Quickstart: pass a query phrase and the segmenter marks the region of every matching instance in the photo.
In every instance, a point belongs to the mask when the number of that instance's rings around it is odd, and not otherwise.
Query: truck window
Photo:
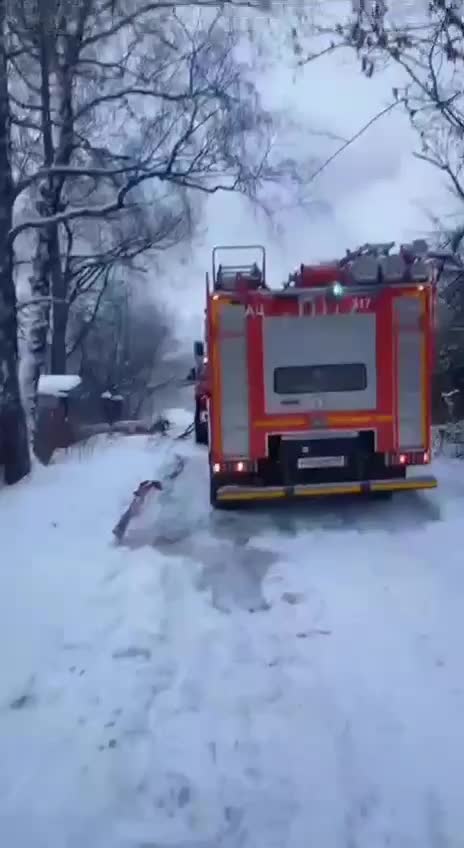
[[[367,371],[365,365],[360,363],[329,364],[309,366],[301,366],[279,367],[274,370],[274,391],[278,394],[293,394],[364,391],[367,386]]]

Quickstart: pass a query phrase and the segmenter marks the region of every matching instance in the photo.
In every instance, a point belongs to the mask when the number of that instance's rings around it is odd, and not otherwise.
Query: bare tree
[[[464,67],[464,11],[462,3],[451,0],[430,0],[426,3],[419,0],[405,4],[388,4],[383,0],[351,0],[351,15],[336,22],[331,31],[331,48],[347,47],[355,50],[359,58],[362,72],[368,77],[394,63],[402,70],[403,83],[392,90],[392,104],[398,102],[404,106],[419,137],[420,146],[417,155],[442,171],[459,199],[464,200],[463,164],[464,142],[464,93],[462,83]]]
[[[107,282],[145,253],[163,248],[189,237],[194,229],[193,198],[219,191],[239,191],[256,198],[258,188],[265,180],[279,180],[292,164],[275,162],[271,149],[272,121],[261,105],[249,71],[239,54],[244,25],[232,15],[236,6],[252,15],[258,10],[268,13],[274,4],[265,0],[194,0],[143,2],[132,0],[26,0],[14,0],[3,17],[9,48],[5,58],[5,97],[15,145],[10,179],[14,218],[8,217],[8,251],[26,234],[35,239],[30,279],[29,384],[28,406],[33,413],[38,376],[45,366],[48,332],[51,324],[51,367],[54,372],[65,371],[67,358],[84,342],[104,298]],[[68,324],[83,297],[88,310],[80,334],[69,336]],[[89,318],[87,298],[94,308]]]
[[[8,82],[8,50],[6,24],[6,0],[0,0],[0,471],[3,465],[5,480],[9,485],[18,481],[29,472],[30,464],[26,424],[19,391],[18,369],[16,291],[13,278],[12,251],[8,236],[12,223],[13,201],[13,182],[10,157],[10,116]]]
[[[159,254],[190,237],[192,230],[189,207],[182,214],[159,201],[155,213],[148,220],[143,210],[138,214],[131,212],[126,215],[120,215],[118,221],[108,223],[103,219],[97,233],[93,232],[89,222],[84,222],[84,228],[77,221],[69,225],[69,248],[64,265],[64,274],[66,282],[68,316],[66,342],[66,361],[79,349],[97,316],[109,283],[116,278],[122,288],[130,287],[133,277],[138,279],[141,274],[148,277],[148,269],[155,270]],[[74,316],[78,316],[78,331]],[[81,247],[72,247],[80,242]],[[76,228],[82,231],[76,235]]]
[[[78,349],[79,372],[86,385],[95,395],[100,396],[106,392],[121,395],[123,402],[123,415],[128,418],[136,418],[143,412],[150,412],[147,408],[160,383],[159,366],[164,347],[169,335],[169,326],[166,318],[154,302],[145,297],[141,299],[135,296],[134,289],[123,285],[115,274],[104,287],[98,316],[89,322],[89,315],[82,301],[74,324],[79,325],[79,317],[86,331]]]
[[[24,99],[14,98],[15,118],[22,131],[28,118],[33,139],[29,170],[17,183],[16,194],[26,191],[33,197],[37,215],[19,219],[10,233],[11,241],[26,230],[35,230],[37,240],[30,287],[38,306],[30,330],[30,408],[39,375],[45,364],[49,306],[52,302],[52,371],[63,372],[66,366],[66,328],[70,303],[108,264],[186,235],[193,221],[188,213],[189,192],[239,191],[254,195],[261,180],[280,176],[279,168],[270,162],[271,119],[261,107],[256,91],[237,57],[240,33],[231,17],[220,11],[199,14],[193,7],[208,6],[212,3],[185,3],[182,15],[172,3],[150,3],[144,7],[123,3],[109,5],[105,0],[86,0],[79,8],[72,3],[68,19],[59,1],[37,0],[32,16],[27,0],[21,0],[22,13],[12,23],[14,38],[25,53],[14,69],[27,90]],[[108,237],[97,261],[72,254],[76,230],[97,219]],[[140,221],[144,217],[146,238],[115,237],[122,220]],[[160,216],[149,211],[156,204],[166,205],[166,190],[170,195],[170,214],[163,213],[160,233]],[[37,131],[42,141],[41,163],[37,165]]]

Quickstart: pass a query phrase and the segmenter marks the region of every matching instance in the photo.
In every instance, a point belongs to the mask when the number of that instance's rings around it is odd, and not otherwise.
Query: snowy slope
[[[426,496],[399,496],[391,503],[316,504],[309,507],[210,515],[207,499],[205,451],[183,442],[133,437],[98,443],[90,450],[70,454],[49,469],[36,469],[32,480],[1,492],[0,636],[4,654],[0,684],[0,844],[17,848],[216,848],[267,848],[413,846],[459,846],[463,831],[464,744],[462,662],[464,637],[462,556],[459,552],[464,501],[461,463],[449,461],[436,464],[441,489]],[[110,531],[141,478],[162,476],[172,465],[174,450],[188,459],[182,481],[150,503],[128,538],[130,548],[114,548]]]

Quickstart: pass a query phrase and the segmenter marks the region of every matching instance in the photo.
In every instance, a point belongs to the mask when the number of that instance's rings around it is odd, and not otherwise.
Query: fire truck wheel
[[[229,510],[233,509],[233,504],[230,502],[222,501],[218,501],[217,496],[217,491],[218,485],[210,471],[210,504],[213,509],[224,510]]]
[[[210,504],[213,509],[217,509],[219,505],[217,500],[216,493],[216,487],[211,474],[210,472]]]
[[[221,507],[221,503],[217,501],[217,487],[210,470],[210,504],[213,509],[217,509]]]
[[[208,426],[207,422],[201,421],[200,416],[200,409],[198,401],[196,401],[195,410],[194,425],[194,429],[195,441],[197,444],[208,445]]]
[[[208,445],[208,428],[206,423],[199,421],[197,417],[195,419],[195,443],[203,445]]]

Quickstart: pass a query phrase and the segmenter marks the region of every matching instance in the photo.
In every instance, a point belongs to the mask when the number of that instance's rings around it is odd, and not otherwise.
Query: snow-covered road
[[[33,480],[0,492],[0,844],[12,848],[249,848],[459,848],[464,835],[464,557],[461,546],[464,499],[464,465],[451,459],[436,464],[441,488],[427,495],[398,495],[391,503],[360,501],[211,515],[208,505],[205,450],[180,442],[132,437],[97,444],[95,449],[73,453],[49,469],[36,469]],[[169,467],[174,449],[188,458],[182,479],[150,505],[128,536],[130,547],[114,548],[110,532],[138,482]]]

